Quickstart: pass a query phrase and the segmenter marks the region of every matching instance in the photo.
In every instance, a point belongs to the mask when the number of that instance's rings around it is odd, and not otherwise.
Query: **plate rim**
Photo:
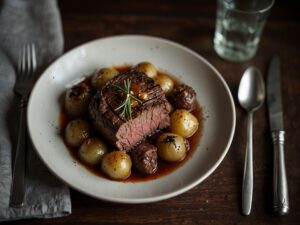
[[[171,198],[179,195],[193,188],[202,182],[214,172],[224,159],[232,143],[236,127],[236,113],[234,100],[230,90],[225,80],[219,71],[209,62],[197,52],[179,43],[163,38],[155,36],[145,35],[127,34],[122,35],[116,35],[104,37],[92,40],[81,44],[71,49],[64,53],[56,59],[44,69],[40,76],[36,82],[31,92],[34,93],[36,88],[41,81],[41,78],[59,61],[63,58],[71,54],[76,51],[80,48],[86,45],[90,45],[94,43],[108,39],[131,38],[140,38],[158,41],[171,45],[191,54],[200,60],[214,72],[222,83],[229,97],[230,102],[230,106],[232,113],[232,122],[231,126],[230,135],[224,150],[218,159],[208,171],[204,175],[178,190],[165,194],[161,194],[154,197],[130,198],[126,198],[101,196],[88,192],[77,187],[72,184],[64,179],[61,175],[57,173],[49,166],[40,153],[36,146],[38,145],[34,141],[30,130],[32,129],[30,125],[29,119],[30,115],[29,112],[31,108],[32,102],[32,94],[31,94],[28,102],[27,113],[27,124],[29,136],[34,149],[37,154],[49,171],[61,181],[66,184],[70,187],[84,194],[94,198],[110,202],[130,204],[135,204],[148,203],[155,202]]]

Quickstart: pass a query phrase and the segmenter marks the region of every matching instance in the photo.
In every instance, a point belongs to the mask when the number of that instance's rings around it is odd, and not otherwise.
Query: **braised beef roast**
[[[170,125],[170,119],[168,113],[168,102],[160,86],[154,83],[153,79],[149,78],[146,74],[132,70],[117,76],[105,84],[102,89],[98,91],[92,99],[89,108],[89,115],[95,127],[111,144],[115,145],[118,149],[128,151],[132,149],[136,146],[148,136],[155,132],[157,129],[161,129]],[[122,117],[120,111],[116,110],[122,103],[127,96],[114,86],[124,87],[124,81],[128,79],[131,81],[131,92],[143,102],[140,104],[132,104],[132,117],[130,118]]]

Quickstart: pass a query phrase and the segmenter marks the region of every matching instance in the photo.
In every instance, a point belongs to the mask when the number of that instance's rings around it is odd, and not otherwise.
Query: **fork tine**
[[[32,56],[32,62],[33,72],[35,72],[36,68],[36,54],[35,45],[33,42],[31,46]]]
[[[32,71],[31,64],[32,61],[31,56],[31,52],[30,45],[25,46],[28,48],[26,48],[27,62],[27,76],[31,76]]]
[[[20,74],[21,74],[22,66],[22,50],[20,50],[18,56],[18,62],[17,73]]]
[[[26,46],[23,46],[22,53],[21,69],[21,73],[19,74],[24,75],[26,71]]]

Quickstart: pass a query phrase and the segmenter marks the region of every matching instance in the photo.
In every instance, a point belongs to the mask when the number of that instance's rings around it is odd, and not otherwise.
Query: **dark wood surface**
[[[284,118],[286,133],[286,159],[290,198],[291,213],[284,217],[277,217],[272,214],[272,148],[269,131],[266,104],[255,113],[254,124],[254,190],[253,207],[251,215],[247,217],[242,216],[240,211],[242,175],[246,138],[246,113],[236,104],[237,121],[235,137],[228,153],[224,160],[214,173],[202,183],[191,190],[177,197],[156,203],[137,205],[114,204],[94,199],[71,189],[73,214],[67,217],[56,219],[33,219],[14,222],[24,224],[149,224],[176,224],[180,225],[199,224],[213,224],[217,225],[226,224],[245,224],[249,225],[272,224],[296,225],[300,223],[300,109],[300,18],[299,7],[291,1],[280,1],[275,4],[264,30],[258,52],[253,59],[244,63],[230,63],[219,58],[213,50],[213,39],[215,24],[216,1],[169,1],[156,0],[148,1],[118,1],[112,0],[105,2],[95,1],[59,1],[60,6],[65,40],[65,47],[66,51],[78,45],[97,38],[121,34],[142,34],[158,36],[178,42],[196,51],[214,65],[221,73],[231,89],[233,96],[236,96],[238,83],[245,68],[250,65],[256,65],[266,76],[267,66],[271,57],[275,53],[280,55],[282,62],[282,85],[284,112]]]

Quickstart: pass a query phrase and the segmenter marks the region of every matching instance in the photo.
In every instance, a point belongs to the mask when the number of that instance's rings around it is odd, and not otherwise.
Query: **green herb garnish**
[[[138,102],[138,104],[141,104],[143,102],[140,100],[131,93],[131,80],[127,79],[125,80],[124,81],[124,87],[118,86],[120,85],[112,84],[113,88],[114,87],[125,94],[126,94],[126,98],[125,99],[115,110],[116,111],[121,111],[120,116],[123,118],[132,118],[132,111],[131,100],[134,100]]]

